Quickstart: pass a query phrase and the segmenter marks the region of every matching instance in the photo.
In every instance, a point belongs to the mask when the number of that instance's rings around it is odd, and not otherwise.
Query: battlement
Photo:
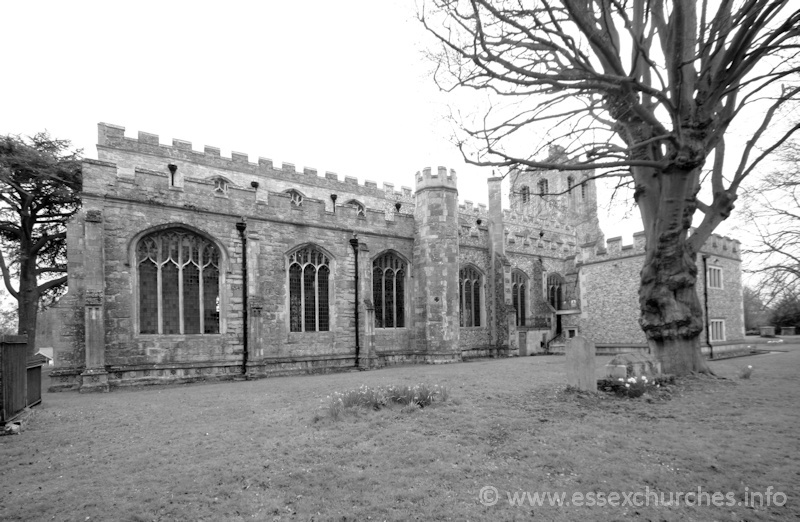
[[[644,255],[646,243],[645,233],[641,231],[633,234],[633,244],[624,244],[621,236],[607,239],[605,245],[593,243],[584,244],[580,246],[581,255],[575,259],[577,263],[585,263],[599,262],[638,255]],[[741,260],[740,242],[717,234],[712,234],[700,250],[700,254],[711,254]]]
[[[383,209],[365,208],[362,214],[355,206],[337,205],[334,212],[325,208],[330,202],[311,197],[304,197],[299,205],[288,193],[270,191],[260,186],[245,186],[217,183],[216,179],[186,177],[180,187],[171,185],[169,173],[139,168],[134,169],[133,175],[120,175],[116,164],[104,161],[85,159],[83,163],[83,193],[85,198],[97,197],[112,200],[149,205],[163,206],[194,212],[207,212],[234,217],[244,216],[253,219],[273,220],[308,225],[323,224],[364,233],[379,231],[396,235],[413,237],[414,217],[410,212],[398,212],[388,213]]]
[[[701,252],[703,254],[717,255],[733,259],[741,260],[741,243],[737,240],[716,234],[712,234],[702,247]]]
[[[179,139],[172,139],[172,146],[160,144],[160,139],[158,135],[142,131],[138,132],[137,138],[125,138],[125,127],[106,123],[98,123],[98,149],[105,152],[101,158],[119,163],[114,157],[116,152],[139,154],[164,158],[164,169],[169,164],[176,164],[180,171],[182,161],[201,166],[237,172],[261,182],[271,179],[284,180],[324,188],[333,192],[351,193],[357,196],[369,196],[407,203],[413,202],[413,193],[411,188],[404,186],[398,192],[392,183],[384,183],[382,189],[373,181],[366,180],[361,185],[356,177],[346,176],[341,181],[337,173],[327,171],[321,176],[315,168],[306,167],[301,171],[297,171],[294,163],[283,161],[280,168],[276,168],[272,159],[259,157],[256,163],[250,162],[248,154],[240,152],[232,152],[230,158],[221,156],[220,147],[205,145],[202,152],[194,150],[191,142]],[[119,165],[131,171],[140,165]],[[144,166],[154,171],[154,165]]]
[[[475,206],[472,201],[466,200],[464,202],[459,204],[459,218],[468,221],[476,219],[481,219],[485,221],[487,219],[488,213],[486,204],[479,204]]]
[[[457,190],[457,180],[456,171],[452,169],[448,172],[446,167],[440,166],[434,171],[429,167],[424,169],[420,172],[417,172],[415,177],[416,181],[416,191],[432,188],[447,188]]]

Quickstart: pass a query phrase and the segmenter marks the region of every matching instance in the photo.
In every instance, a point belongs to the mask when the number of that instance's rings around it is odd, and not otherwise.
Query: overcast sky
[[[0,27],[0,48],[4,49],[0,133],[29,135],[46,128],[55,137],[69,139],[89,157],[94,157],[98,121],[125,126],[127,136],[134,137],[140,130],[160,135],[161,142],[169,145],[174,137],[190,141],[196,151],[207,145],[219,147],[227,157],[232,150],[248,154],[252,163],[260,156],[309,168],[375,181],[414,187],[413,173],[427,166],[443,165],[458,170],[460,199],[486,203],[486,180],[492,170],[466,166],[449,139],[448,103],[458,109],[458,98],[439,92],[431,78],[432,67],[421,53],[432,41],[414,17],[413,0],[311,0],[299,2],[181,2],[173,1],[101,2],[79,1],[5,2]],[[642,229],[637,211],[623,221],[619,203],[614,214],[600,213],[606,237],[622,235],[629,244],[633,232]]]

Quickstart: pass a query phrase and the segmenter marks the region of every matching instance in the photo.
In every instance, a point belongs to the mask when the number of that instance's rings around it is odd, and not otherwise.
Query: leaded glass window
[[[361,217],[365,217],[365,206],[356,200],[351,200],[344,204],[356,208],[357,216]]]
[[[294,189],[289,190],[284,192],[290,196],[291,204],[298,207],[301,206],[304,198],[302,194]]]
[[[541,179],[538,183],[539,195],[543,197],[545,195],[548,193],[548,180],[546,179]]]
[[[208,240],[190,231],[178,228],[172,228],[147,235],[138,242],[136,252],[138,275],[139,309],[139,332],[143,334],[219,334],[219,315],[217,306],[220,286],[219,265],[220,254],[216,246]]]
[[[481,300],[480,290],[481,286],[481,278],[480,273],[473,267],[469,266],[461,269],[459,273],[460,297],[460,326],[467,327],[475,327],[480,326],[481,322],[480,304]]]
[[[317,331],[328,331],[330,327],[329,298],[330,288],[330,261],[327,255],[313,247],[307,247],[296,251],[289,256],[289,306],[290,332]]]
[[[562,291],[563,279],[560,275],[553,273],[548,275],[547,280],[547,299],[551,306],[556,310],[560,310],[564,308],[563,303],[563,295]]]
[[[516,310],[516,326],[525,326],[526,308],[526,298],[527,278],[524,273],[518,270],[514,270],[511,275],[512,283],[512,297],[513,305]]]
[[[392,253],[385,253],[373,261],[373,300],[375,308],[375,324],[377,328],[400,328],[405,327],[405,305],[404,300],[406,265],[398,256]]]
[[[214,192],[223,195],[227,194],[228,190],[228,181],[223,178],[214,178],[213,182],[214,184]]]

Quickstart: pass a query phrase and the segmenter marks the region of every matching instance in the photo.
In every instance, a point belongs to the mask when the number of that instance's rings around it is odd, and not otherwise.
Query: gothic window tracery
[[[556,310],[562,309],[563,293],[563,278],[558,274],[552,273],[547,276],[547,298],[550,305]]]
[[[219,328],[220,252],[212,242],[193,232],[178,227],[145,235],[137,244],[136,253],[138,276],[139,318],[139,332],[143,334],[218,334]]]
[[[481,325],[481,275],[475,267],[468,266],[463,268],[459,272],[460,306],[460,326],[465,327],[476,327]]]
[[[291,189],[284,192],[290,196],[291,204],[298,207],[302,206],[303,201],[304,197],[300,192],[294,189]]]
[[[521,270],[514,270],[512,273],[512,297],[513,305],[516,310],[516,322],[517,326],[524,326],[526,321],[527,305],[526,289],[528,285],[528,278]]]
[[[375,327],[380,328],[400,328],[405,327],[405,284],[406,264],[395,254],[390,252],[380,256],[373,261],[373,301],[375,308]]]
[[[347,202],[346,201],[345,205],[351,206],[356,208],[357,216],[361,217],[365,217],[365,208],[363,204],[356,200],[351,200]]]
[[[308,246],[300,249],[289,255],[289,306],[290,332],[329,331],[330,326],[329,296],[330,292],[330,260],[328,256],[313,246]]]
[[[223,178],[219,177],[213,179],[214,187],[213,191],[217,194],[226,195],[228,192],[229,182]]]
[[[544,197],[548,192],[548,180],[546,179],[541,179],[538,183],[539,196]]]

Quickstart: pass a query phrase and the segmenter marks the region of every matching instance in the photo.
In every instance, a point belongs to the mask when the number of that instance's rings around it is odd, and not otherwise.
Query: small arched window
[[[539,180],[538,185],[539,195],[543,197],[545,195],[548,193],[548,180],[546,179],[543,179]]]
[[[528,203],[530,199],[530,190],[528,186],[526,185],[527,186],[522,186],[520,190],[521,198],[522,203]]]
[[[365,217],[365,208],[363,204],[356,200],[349,200],[349,201],[345,203],[345,205],[350,206],[356,208],[357,216],[361,217]]]
[[[406,265],[398,256],[392,253],[385,253],[373,261],[373,300],[375,308],[375,324],[377,328],[401,328],[405,326],[405,287]]]
[[[289,195],[291,200],[292,205],[297,206],[297,207],[301,206],[304,199],[304,197],[298,190],[291,189],[284,192]]]
[[[524,326],[527,310],[526,303],[527,305],[526,291],[528,278],[526,276],[521,270],[514,270],[512,273],[512,297],[513,305],[516,310],[516,322],[517,326]]]
[[[553,273],[547,276],[547,298],[550,305],[556,310],[562,309],[563,295],[563,278],[557,274]]]
[[[459,273],[460,299],[460,326],[465,327],[476,327],[481,325],[481,275],[474,267],[468,266],[461,269]]]
[[[219,334],[219,300],[220,278],[219,266],[220,254],[216,246],[208,240],[190,231],[178,227],[145,235],[137,244],[136,257],[138,274],[139,330],[141,334]]]
[[[585,181],[582,183],[581,184],[581,199],[584,200],[586,199],[587,195],[587,185]]]
[[[330,329],[329,295],[330,291],[330,261],[327,255],[314,247],[306,247],[293,252],[289,257],[289,304],[290,332],[326,331]]]
[[[572,176],[568,176],[567,179],[567,189],[570,194],[574,185],[574,179]]]
[[[213,178],[214,188],[214,193],[220,194],[224,195],[227,194],[228,188],[228,181],[223,178]]]

